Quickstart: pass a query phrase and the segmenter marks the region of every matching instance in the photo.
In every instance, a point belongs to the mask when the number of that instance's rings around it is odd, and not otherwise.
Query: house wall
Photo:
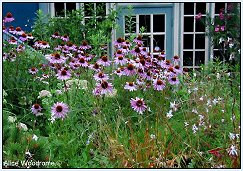
[[[13,25],[14,27],[18,27],[18,26],[22,28],[22,30],[26,31],[30,31],[35,17],[36,10],[40,9],[39,8],[39,3],[4,3],[3,1],[2,5],[2,9],[3,9],[2,13],[3,18],[8,12],[10,12],[14,15],[12,16],[16,19],[10,24]]]

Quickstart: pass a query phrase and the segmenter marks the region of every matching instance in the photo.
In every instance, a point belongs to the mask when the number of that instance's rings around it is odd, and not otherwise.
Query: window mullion
[[[153,14],[151,14],[150,17],[150,32],[151,30],[150,39],[150,53],[153,53],[154,49],[153,51],[154,44],[153,46],[153,31],[154,33],[153,28]]]

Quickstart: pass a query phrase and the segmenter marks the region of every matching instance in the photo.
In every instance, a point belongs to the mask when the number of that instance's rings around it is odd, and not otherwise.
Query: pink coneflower
[[[35,75],[38,71],[38,69],[34,67],[33,67],[29,69],[29,73],[32,73],[30,74]]]
[[[108,75],[102,72],[100,72],[98,73],[93,76],[96,81],[107,81],[109,79]]]
[[[136,46],[135,49],[131,50],[131,54],[137,57],[141,55],[141,52],[140,47]]]
[[[76,45],[69,41],[68,41],[66,45],[64,45],[64,49],[65,48],[69,51],[74,51],[76,49]]]
[[[16,50],[17,52],[21,52],[25,50],[25,46],[21,45],[19,45]]]
[[[96,64],[92,64],[88,67],[91,69],[97,72],[99,72],[101,69],[99,64],[95,63]]]
[[[118,38],[114,43],[114,46],[118,48],[122,47],[123,43],[124,42],[126,41],[122,38]]]
[[[88,67],[88,64],[86,60],[84,59],[86,58],[81,57],[79,60],[79,64],[83,67]]]
[[[134,61],[135,62],[131,61],[136,68],[143,68],[143,65],[140,61],[142,60],[138,58]]]
[[[226,30],[225,29],[225,26],[221,26],[220,29],[222,31]]]
[[[9,33],[15,34],[15,30],[13,26],[9,26],[9,30],[8,28]]]
[[[54,32],[54,34],[50,37],[55,38],[60,38],[60,36],[58,32]]]
[[[176,65],[174,68],[174,70],[177,74],[181,74],[182,72],[182,71],[179,66],[180,65]]]
[[[69,64],[69,65],[72,70],[76,70],[79,69],[81,65],[75,61],[71,61]]]
[[[131,44],[129,40],[127,40],[123,42],[123,46],[127,46],[128,48],[131,47],[132,44]]]
[[[178,78],[175,76],[171,76],[173,77],[169,77],[168,80],[171,85],[176,85],[180,83]]]
[[[85,59],[86,61],[90,61],[93,57],[93,55],[90,55],[86,53],[85,55]]]
[[[201,13],[197,13],[199,14],[194,18],[197,20],[201,19],[202,15]]]
[[[38,115],[38,113],[40,113],[42,109],[40,105],[38,104],[34,104],[31,108],[32,113],[36,115]]]
[[[100,65],[105,66],[110,66],[111,62],[108,58],[107,56],[103,56],[96,62]]]
[[[143,77],[141,78],[145,78],[146,73],[145,73],[143,68],[138,68],[137,71],[138,76]]]
[[[115,57],[122,56],[124,56],[123,52],[121,51],[123,50],[117,50],[115,54]]]
[[[110,93],[112,93],[113,89],[112,83],[108,83],[107,81],[102,81],[102,82],[97,84],[96,87],[102,96],[103,93],[104,95]]]
[[[159,91],[164,89],[165,87],[165,82],[163,80],[157,79],[156,79],[153,84],[154,90],[155,90]]]
[[[49,44],[45,41],[41,41],[39,45],[39,48],[43,49],[50,48]]]
[[[22,31],[21,27],[16,27],[15,32],[16,35],[21,35],[25,32],[23,31]]]
[[[219,16],[220,20],[223,20],[224,18],[224,16],[222,12],[220,12]]]
[[[84,41],[83,39],[82,44],[79,48],[82,50],[86,50],[91,48],[90,44],[89,46],[88,43],[85,39]]]
[[[3,61],[7,60],[8,56],[8,54],[4,52],[3,55]]]
[[[164,65],[160,67],[164,68],[168,68],[172,66],[171,62],[169,61],[171,60],[166,60],[164,64],[162,64]]]
[[[115,71],[113,72],[120,77],[123,75],[123,71],[119,68]]]
[[[215,28],[215,32],[219,32],[220,28],[218,24]]]
[[[7,31],[5,26],[2,27],[3,33],[4,33],[8,32]]]
[[[17,41],[14,37],[10,37],[12,38],[8,41],[10,43],[8,44],[17,45]]]
[[[27,36],[24,32],[19,39],[24,42],[25,41],[27,40]]]
[[[135,68],[133,64],[128,64],[124,71],[125,75],[130,76],[137,74],[136,73],[136,72]]]
[[[134,39],[133,42],[137,43],[138,44],[143,44],[142,37],[140,34],[139,36]]]
[[[6,23],[14,21],[14,19],[11,13],[9,11],[4,19],[5,24]]]
[[[54,104],[51,109],[52,117],[55,121],[56,118],[59,118],[64,119],[67,115],[68,111],[69,113],[69,108],[67,104],[66,106],[66,104],[62,102],[58,102]]]
[[[179,62],[180,60],[179,56],[177,55],[175,55],[172,60],[175,62]]]
[[[119,57],[116,57],[114,61],[116,65],[122,65],[122,66],[126,64],[127,63],[127,59],[126,58],[122,56],[117,56]]]
[[[126,82],[126,86],[125,84],[124,89],[131,91],[136,91],[137,89],[137,85],[134,84],[134,82]]]
[[[124,45],[123,46],[120,50],[121,50],[123,54],[126,54],[131,51],[129,50],[128,46]]]
[[[136,99],[131,98],[130,102],[131,106],[134,110],[140,114],[142,114],[147,108],[147,106],[146,106],[144,101],[142,101],[144,100],[137,97],[136,98]]]
[[[58,77],[56,78],[62,80],[66,80],[70,78],[71,76],[71,75],[70,71],[66,70],[67,69],[63,69],[57,72],[59,73],[55,75]]]
[[[148,48],[144,47],[142,48],[141,49],[141,54],[145,56],[147,56],[148,52],[147,53],[147,49]]]
[[[60,64],[65,63],[66,59],[65,57],[60,55],[61,54],[55,53],[54,54],[46,55],[45,56],[47,60],[51,63],[56,64],[56,63]]]
[[[68,35],[63,35],[65,36],[61,36],[61,39],[66,42],[70,41],[69,40],[69,39]]]
[[[30,33],[28,34],[27,35],[27,39],[31,39],[30,40],[34,39],[33,35]]]

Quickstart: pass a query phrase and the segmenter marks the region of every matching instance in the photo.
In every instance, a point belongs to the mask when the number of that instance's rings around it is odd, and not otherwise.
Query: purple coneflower
[[[51,109],[52,117],[54,119],[59,118],[64,119],[67,115],[67,114],[69,111],[69,109],[67,105],[62,102],[58,102],[54,104]]]
[[[19,39],[24,42],[25,41],[27,40],[27,36],[24,32]]]
[[[45,41],[41,41],[41,44],[39,44],[39,47],[42,49],[50,48],[49,44]]]
[[[62,80],[66,80],[70,78],[71,76],[71,75],[70,71],[66,70],[67,69],[63,69],[57,72],[59,73],[55,75],[58,77],[56,78]]]
[[[58,32],[54,32],[54,34],[50,37],[55,38],[60,38],[60,36]]]
[[[89,46],[88,43],[85,39],[84,41],[83,39],[82,44],[79,48],[82,50],[86,50],[91,48],[90,44]]]
[[[56,64],[56,63],[60,64],[65,63],[66,60],[65,57],[60,55],[61,54],[55,53],[53,54],[47,55],[45,56],[47,60],[51,63]]]
[[[116,65],[122,65],[122,66],[126,64],[127,63],[127,59],[125,57],[121,56],[117,56],[114,61]]]
[[[3,61],[7,60],[8,56],[8,54],[4,52],[3,55]]]
[[[123,52],[121,51],[123,50],[117,50],[115,54],[115,57],[124,56]]]
[[[165,87],[165,82],[162,80],[158,79],[156,80],[155,80],[153,85],[155,90],[159,91],[164,89]]]
[[[123,71],[119,68],[115,71],[113,72],[120,77],[123,75]]]
[[[107,81],[103,81],[100,83],[98,83],[96,88],[99,90],[101,95],[104,94],[104,95],[110,93],[112,93],[113,89],[112,83],[108,83]]]
[[[143,44],[142,37],[140,34],[139,36],[134,39],[133,42],[137,43],[138,44]]]
[[[127,48],[131,47],[132,44],[128,41],[130,40],[127,40],[123,42],[123,45],[129,47]]]
[[[100,65],[105,66],[110,66],[111,62],[108,58],[107,56],[103,56],[96,62]]]
[[[136,56],[136,57],[141,55],[141,52],[140,47],[136,46],[135,49],[131,50],[131,54],[135,56]]]
[[[137,97],[136,98],[136,99],[131,98],[130,103],[132,108],[137,112],[141,114],[147,109],[147,106],[146,106],[144,101],[142,101],[144,100]]]
[[[21,35],[25,32],[23,31],[22,31],[21,27],[16,27],[15,32],[16,35]]]
[[[97,63],[93,64],[92,64],[88,67],[91,69],[97,72],[98,72],[102,69],[100,69],[100,65]]]
[[[69,39],[68,35],[63,35],[65,36],[61,36],[61,39],[66,42],[70,41],[69,40]]]
[[[28,34],[27,35],[27,39],[31,39],[30,40],[34,39],[33,35],[30,33]]]
[[[93,76],[96,81],[107,81],[109,79],[108,75],[102,72],[100,72],[98,73]]]
[[[10,43],[8,44],[17,45],[17,41],[14,37],[10,37],[12,38],[8,41]]]
[[[119,48],[124,44],[122,43],[126,41],[122,38],[118,38],[114,43],[114,46],[118,48]]]
[[[179,62],[180,60],[179,56],[177,55],[176,54],[173,58],[174,63],[175,62]]]
[[[14,19],[11,13],[9,11],[4,19],[5,24],[6,23],[14,21]]]
[[[124,71],[125,75],[130,76],[137,74],[136,73],[136,72],[135,68],[133,64],[128,64]]]
[[[135,82],[126,82],[126,86],[125,84],[124,89],[131,91],[136,91],[137,90],[137,86],[133,83]]]
[[[38,104],[34,104],[31,108],[32,113],[36,115],[38,115],[38,113],[40,113],[42,109],[40,105]]]
[[[175,76],[171,76],[173,77],[169,77],[168,80],[171,85],[176,85],[180,83],[178,78]]]
[[[25,46],[21,45],[19,45],[16,50],[17,52],[21,52],[25,50]]]
[[[178,74],[181,74],[182,72],[182,70],[181,70],[179,65],[177,65],[174,67],[174,71]]]
[[[34,67],[33,67],[29,69],[29,73],[32,73],[30,74],[35,75],[38,71],[38,69]]]
[[[86,58],[81,57],[79,60],[79,64],[83,67],[88,67],[88,64],[86,60],[84,59]]]

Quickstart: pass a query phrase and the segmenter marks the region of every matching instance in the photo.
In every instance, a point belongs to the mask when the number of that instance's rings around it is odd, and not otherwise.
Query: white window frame
[[[195,63],[195,52],[198,51],[204,51],[205,53],[204,58],[205,56],[204,63],[205,64],[209,63],[208,62],[208,56],[209,56],[208,52],[210,48],[209,39],[206,35],[205,38],[205,48],[203,49],[196,49],[195,46],[196,42],[195,41],[195,35],[198,34],[205,34],[205,32],[196,32],[196,21],[194,20],[193,32],[184,32],[184,17],[193,17],[195,18],[197,16],[196,11],[196,1],[194,4],[194,14],[192,15],[184,15],[184,3],[182,3],[180,7],[181,7],[180,14],[181,26],[180,39],[181,37],[180,44],[180,55],[181,59],[180,66],[183,68],[192,68],[193,70],[197,68],[200,68],[200,66],[196,66]],[[184,52],[188,51],[193,52],[193,62],[192,66],[184,66],[183,63],[183,52],[186,51]],[[185,34],[193,35],[193,48],[191,49],[184,49],[184,35],[187,35]],[[206,3],[206,12],[209,12],[210,7],[210,3]],[[204,13],[202,16],[206,16]]]
[[[139,33],[139,16],[142,15],[147,15],[145,14],[139,14],[133,15],[131,16],[136,16],[136,32],[135,34],[137,35],[146,36],[144,35],[149,36],[150,40],[150,53],[154,55],[158,55],[160,53],[158,52],[154,52],[154,40],[153,42],[154,38],[153,39],[154,35],[163,35],[164,37],[164,49],[160,49],[163,50],[167,49],[166,48],[166,31],[167,33],[166,26],[166,13],[156,13],[154,14],[150,14],[150,32],[143,33]],[[166,30],[163,32],[154,32],[153,29],[153,16],[155,15],[164,15],[165,19],[165,24],[164,28]],[[124,36],[128,36],[132,34],[133,34],[135,33],[125,33],[125,16],[123,16],[124,18],[123,29],[124,27]]]

